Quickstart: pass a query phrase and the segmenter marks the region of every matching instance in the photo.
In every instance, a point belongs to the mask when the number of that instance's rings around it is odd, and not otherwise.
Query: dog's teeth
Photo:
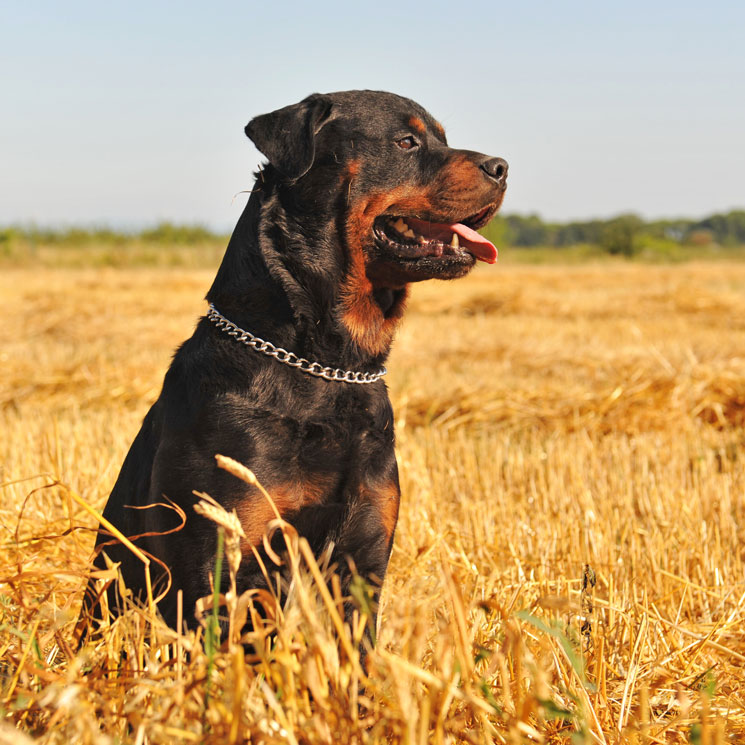
[[[455,248],[459,248],[459,241],[458,236],[455,232],[452,237],[450,245]]]
[[[405,237],[410,238],[416,238],[416,233],[415,235],[414,231],[409,228],[403,234]]]
[[[398,232],[402,234],[408,229],[408,225],[404,221],[403,219],[399,217],[396,222],[393,223],[393,228],[395,228]]]

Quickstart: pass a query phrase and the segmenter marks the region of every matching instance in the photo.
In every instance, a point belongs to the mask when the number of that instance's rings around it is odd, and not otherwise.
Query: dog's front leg
[[[349,504],[346,514],[335,541],[334,556],[341,582],[342,591],[347,600],[345,604],[345,619],[351,627],[355,609],[367,614],[369,619],[366,631],[366,640],[369,645],[375,646],[380,594],[392,547],[399,506],[399,488],[397,477],[386,484],[374,488],[366,487],[359,492],[359,498]]]

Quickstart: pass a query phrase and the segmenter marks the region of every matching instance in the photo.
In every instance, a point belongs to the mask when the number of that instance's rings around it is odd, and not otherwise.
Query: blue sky
[[[545,218],[563,220],[636,212],[645,216],[698,216],[745,205],[745,2],[639,2],[437,2],[420,3],[254,2],[6,2],[0,8],[0,224],[34,221],[42,225],[99,224],[136,228],[163,219],[230,229],[246,200],[234,194],[249,187],[260,156],[242,132],[250,117],[299,100],[310,92],[365,88],[390,90],[416,99],[445,124],[451,144],[507,158],[511,177],[504,212],[537,212]]]

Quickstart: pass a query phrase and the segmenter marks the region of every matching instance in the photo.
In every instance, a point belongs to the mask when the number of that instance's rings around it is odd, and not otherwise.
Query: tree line
[[[745,210],[733,210],[724,214],[715,214],[703,219],[673,219],[646,221],[634,214],[626,214],[603,220],[599,219],[561,223],[544,221],[537,215],[514,215],[497,216],[482,232],[497,245],[530,248],[554,248],[559,249],[580,244],[596,246],[611,254],[634,255],[647,246],[662,246],[669,244],[697,246],[703,248],[714,245],[733,247],[745,245]]]
[[[228,235],[213,231],[203,225],[180,225],[167,222],[162,222],[153,227],[136,230],[117,230],[107,227],[82,227],[50,228],[34,226],[11,226],[0,229],[0,243],[18,240],[34,245],[68,245],[83,246],[87,244],[121,244],[133,241],[140,241],[144,243],[172,245],[170,244],[193,245],[208,243],[227,239]]]

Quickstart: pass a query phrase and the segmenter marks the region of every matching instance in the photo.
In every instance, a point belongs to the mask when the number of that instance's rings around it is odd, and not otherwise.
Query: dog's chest
[[[267,408],[241,396],[226,395],[213,407],[212,424],[219,432],[219,441],[229,445],[233,457],[249,466],[266,488],[287,494],[287,502],[323,501],[340,496],[339,489],[351,488],[369,478],[369,474],[379,474],[382,465],[393,458],[394,437],[392,409],[386,396],[340,396],[322,401],[296,400],[286,405]]]
[[[350,399],[332,402],[333,406],[315,407],[310,403],[292,408],[266,409],[228,397],[214,412],[223,443],[230,443],[230,455],[250,467],[271,497],[272,505],[259,490],[245,487],[233,494],[230,505],[235,507],[246,534],[244,550],[260,542],[266,525],[275,515],[275,507],[284,518],[296,524],[303,535],[310,531],[321,545],[326,533],[331,533],[351,512],[369,504],[378,512],[398,493],[395,463],[392,412],[388,401]]]

